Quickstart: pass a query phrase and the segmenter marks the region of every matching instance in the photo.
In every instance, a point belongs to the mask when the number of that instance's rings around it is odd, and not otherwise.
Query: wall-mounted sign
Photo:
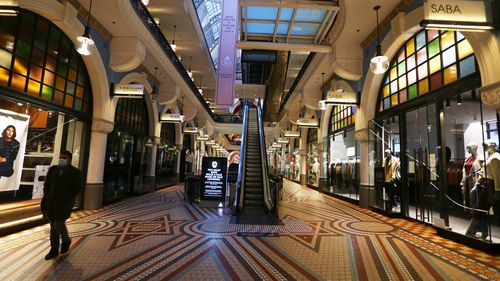
[[[284,136],[284,137],[291,138],[300,137],[300,132],[298,131],[285,131]]]
[[[128,98],[142,98],[144,94],[144,85],[142,84],[111,84],[111,96],[113,97]]]
[[[430,29],[440,29],[463,30],[486,30],[493,29],[493,25],[488,22],[488,18],[486,12],[485,1],[436,0],[427,0],[424,4],[424,19],[420,24],[424,27]]]
[[[198,130],[199,131],[197,127],[185,127],[183,130],[183,134],[198,134]]]
[[[180,123],[184,122],[184,115],[168,113],[162,113],[160,116],[160,122],[173,123]]]
[[[317,128],[319,127],[319,123],[317,119],[311,119],[303,118],[299,118],[296,123],[300,127]]]
[[[202,164],[202,200],[223,201],[225,200],[226,179],[227,165],[227,158],[223,157],[203,157]]]
[[[280,144],[287,144],[289,143],[289,139],[285,138],[277,138],[276,142]]]
[[[357,92],[345,91],[341,89],[337,89],[337,90],[327,92],[326,100],[325,100],[327,104],[352,105],[354,105],[358,104],[358,94]]]
[[[202,136],[197,136],[196,139],[198,141],[208,141],[209,137],[208,135],[204,135]]]

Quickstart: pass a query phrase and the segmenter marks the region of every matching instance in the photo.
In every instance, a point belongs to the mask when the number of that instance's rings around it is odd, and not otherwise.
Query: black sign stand
[[[203,157],[202,164],[202,190],[200,206],[205,207],[224,207],[225,205],[226,190],[227,176],[227,158],[223,157]]]

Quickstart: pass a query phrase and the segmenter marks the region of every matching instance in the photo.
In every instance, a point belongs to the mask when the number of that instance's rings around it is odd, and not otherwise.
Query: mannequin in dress
[[[396,191],[398,187],[398,183],[400,179],[400,166],[399,159],[392,155],[392,151],[389,149],[384,150],[384,158],[383,165],[385,174],[384,185],[389,197],[389,200],[392,206],[392,211],[395,212],[399,210],[399,204],[396,199]]]
[[[467,157],[464,163],[463,170],[462,179],[460,184],[463,197],[463,202],[464,206],[469,207],[473,207],[477,206],[477,201],[476,190],[472,191],[477,179],[477,173],[481,168],[482,163],[478,157],[477,153],[478,145],[474,143],[469,143],[466,147],[467,151],[471,156]]]
[[[487,159],[485,165],[481,170],[480,177],[474,188],[477,189],[477,200],[478,204],[475,211],[472,212],[472,220],[467,230],[466,235],[475,237],[477,231],[481,232],[481,239],[486,239],[488,235],[488,226],[486,222],[488,212],[493,203],[494,214],[498,215],[500,211],[498,206],[500,198],[500,154],[496,151],[497,147],[496,140],[486,140],[484,146],[487,153]]]

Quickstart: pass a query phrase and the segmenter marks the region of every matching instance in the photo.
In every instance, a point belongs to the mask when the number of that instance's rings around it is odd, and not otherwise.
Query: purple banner
[[[221,30],[219,38],[219,55],[218,70],[216,90],[216,106],[233,106],[234,84],[236,68],[236,47],[237,33],[238,11],[238,0],[223,0],[222,3]]]

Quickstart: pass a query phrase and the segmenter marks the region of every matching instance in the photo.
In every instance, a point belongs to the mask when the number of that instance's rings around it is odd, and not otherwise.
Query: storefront
[[[300,169],[301,159],[299,147],[299,139],[290,139],[289,147],[291,145],[294,149],[290,149],[291,153],[286,154],[285,165],[285,172],[284,177],[290,180],[297,181],[295,182],[300,182]]]
[[[307,184],[313,187],[319,187],[320,172],[319,153],[318,141],[317,143],[318,138],[318,134],[317,129],[311,128],[306,131],[308,132],[307,139],[307,153],[306,166],[307,180]]]
[[[461,33],[450,31],[422,30],[409,39],[395,55],[381,85],[376,118],[369,122],[369,151],[370,177],[375,186],[370,195],[370,203],[372,207],[390,214],[397,214],[434,225],[438,228],[482,239],[490,243],[500,243],[499,214],[492,213],[494,189],[477,184],[479,177],[491,178],[481,168],[495,150],[494,146],[483,150],[483,143],[499,143],[498,130],[498,115],[494,110],[483,105],[479,94],[475,89],[480,88],[479,71],[471,46]]]
[[[172,123],[162,123],[161,127],[160,144],[157,151],[156,176],[156,188],[158,189],[177,182],[177,175],[176,166],[178,154],[178,148],[175,144],[175,125]],[[192,163],[189,167],[187,164],[193,162],[191,156],[186,154],[186,160],[184,161],[187,169],[192,169]],[[186,139],[190,139],[191,135],[184,135],[185,145],[187,145]],[[189,153],[190,144],[186,149],[187,153]]]
[[[31,12],[20,9],[15,16],[0,16],[0,129],[2,133],[0,137],[0,160],[4,160],[0,165],[0,204],[16,203],[16,208],[37,204],[43,195],[43,181],[49,167],[57,163],[61,151],[67,150],[73,153],[72,165],[81,169],[86,175],[90,129],[90,123],[92,116],[92,95],[90,82],[85,64],[68,37],[57,27],[46,19]],[[37,212],[23,211],[22,217],[36,215],[40,212],[36,208]],[[82,199],[76,199],[76,207],[82,207]],[[12,137],[5,132],[10,128],[13,133]],[[4,217],[1,222],[6,222]]]
[[[105,204],[116,201],[128,196],[146,193],[154,190],[154,180],[149,176],[151,168],[151,155],[153,142],[148,135],[149,129],[149,124],[147,110],[144,99],[131,99],[121,98],[118,102],[115,114],[115,123],[114,130],[108,135],[106,151],[104,178],[104,191],[103,200]]]
[[[329,129],[329,134],[326,141],[328,145],[328,157],[326,162],[328,169],[328,183],[322,191],[351,199],[359,200],[359,165],[358,144],[355,139],[354,132],[355,106],[334,106],[331,113]]]

